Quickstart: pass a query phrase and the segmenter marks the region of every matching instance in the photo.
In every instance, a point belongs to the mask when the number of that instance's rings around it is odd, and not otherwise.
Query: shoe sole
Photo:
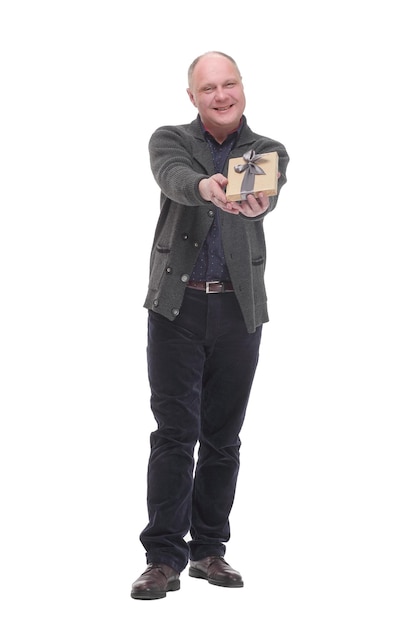
[[[213,579],[211,579],[205,574],[197,568],[189,567],[189,576],[191,577],[198,578],[206,580],[210,584],[223,587],[232,588],[240,588],[244,586],[243,581],[234,581],[226,582],[220,581]]]
[[[171,591],[175,591],[180,589],[180,580],[176,580],[168,583],[166,591],[146,590],[136,592],[132,589],[131,596],[133,599],[150,600],[157,599],[161,599],[166,597],[166,593]]]

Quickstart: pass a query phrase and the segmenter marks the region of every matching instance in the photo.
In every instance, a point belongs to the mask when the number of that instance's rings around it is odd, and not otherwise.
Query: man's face
[[[190,87],[187,91],[191,101],[197,108],[203,123],[215,138],[222,140],[239,125],[240,120],[245,108],[246,101],[240,75],[234,64],[225,57],[213,54],[203,57],[195,67]]]

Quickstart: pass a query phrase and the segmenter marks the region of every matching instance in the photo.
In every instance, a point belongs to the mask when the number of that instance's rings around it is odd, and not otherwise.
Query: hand
[[[199,184],[199,190],[200,194],[204,200],[212,202],[216,206],[229,213],[236,214],[241,213],[240,206],[236,203],[232,203],[227,201],[224,190],[227,185],[228,181],[226,177],[219,173],[218,173],[208,178],[202,179]]]
[[[257,198],[251,194],[248,195],[246,201],[234,202],[229,203],[233,209],[238,209],[238,212],[250,218],[256,217],[266,212],[269,207],[269,197],[264,194],[265,193],[260,192]]]
[[[252,218],[261,215],[267,211],[269,207],[269,197],[264,195],[261,191],[256,199],[252,194],[248,194],[246,201],[235,202],[229,203],[233,209],[238,209],[240,213],[241,213],[247,217]],[[277,177],[279,179],[282,173],[278,172]]]

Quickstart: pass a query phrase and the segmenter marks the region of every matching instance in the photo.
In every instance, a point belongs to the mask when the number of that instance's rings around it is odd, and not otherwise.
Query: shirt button
[[[208,212],[208,216],[211,217],[215,216],[214,215],[214,212],[211,208]]]
[[[170,274],[171,272],[172,274],[172,269],[171,267],[167,267],[166,269],[166,273]]]
[[[198,242],[194,242],[194,247],[197,248],[199,247],[199,243]]]
[[[183,233],[182,235],[182,239],[184,240],[188,240],[189,236],[187,233]]]
[[[157,299],[153,300],[153,305],[154,307],[158,307],[159,303],[159,301],[160,300]]]
[[[185,283],[187,283],[189,280],[190,276],[187,274],[183,274],[181,277],[181,281]]]
[[[179,309],[175,308],[174,307],[171,311],[172,313],[175,317],[179,315]]]

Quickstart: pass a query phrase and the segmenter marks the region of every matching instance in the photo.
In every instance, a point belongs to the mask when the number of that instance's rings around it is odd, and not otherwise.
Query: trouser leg
[[[158,427],[151,435],[151,450],[148,467],[147,485],[148,491],[147,499],[149,522],[141,534],[140,539],[146,550],[148,562],[166,563],[178,571],[183,570],[188,561],[189,548],[184,538],[191,526],[191,503],[193,483],[194,449],[199,436],[201,395],[201,382],[204,360],[204,349],[192,333],[152,312],[149,317],[148,336],[148,367],[151,392],[151,405]]]
[[[239,470],[240,440],[239,434],[243,424],[252,385],[258,361],[262,328],[260,326],[255,333],[248,334],[234,296],[227,303],[223,295],[222,307],[227,306],[227,312],[223,311],[224,319],[219,328],[219,333],[208,352],[204,370],[201,415],[200,443],[194,481],[190,548],[192,560],[198,560],[208,556],[218,555],[223,556],[225,552],[224,542],[228,541],[230,537],[229,515],[233,504]]]

